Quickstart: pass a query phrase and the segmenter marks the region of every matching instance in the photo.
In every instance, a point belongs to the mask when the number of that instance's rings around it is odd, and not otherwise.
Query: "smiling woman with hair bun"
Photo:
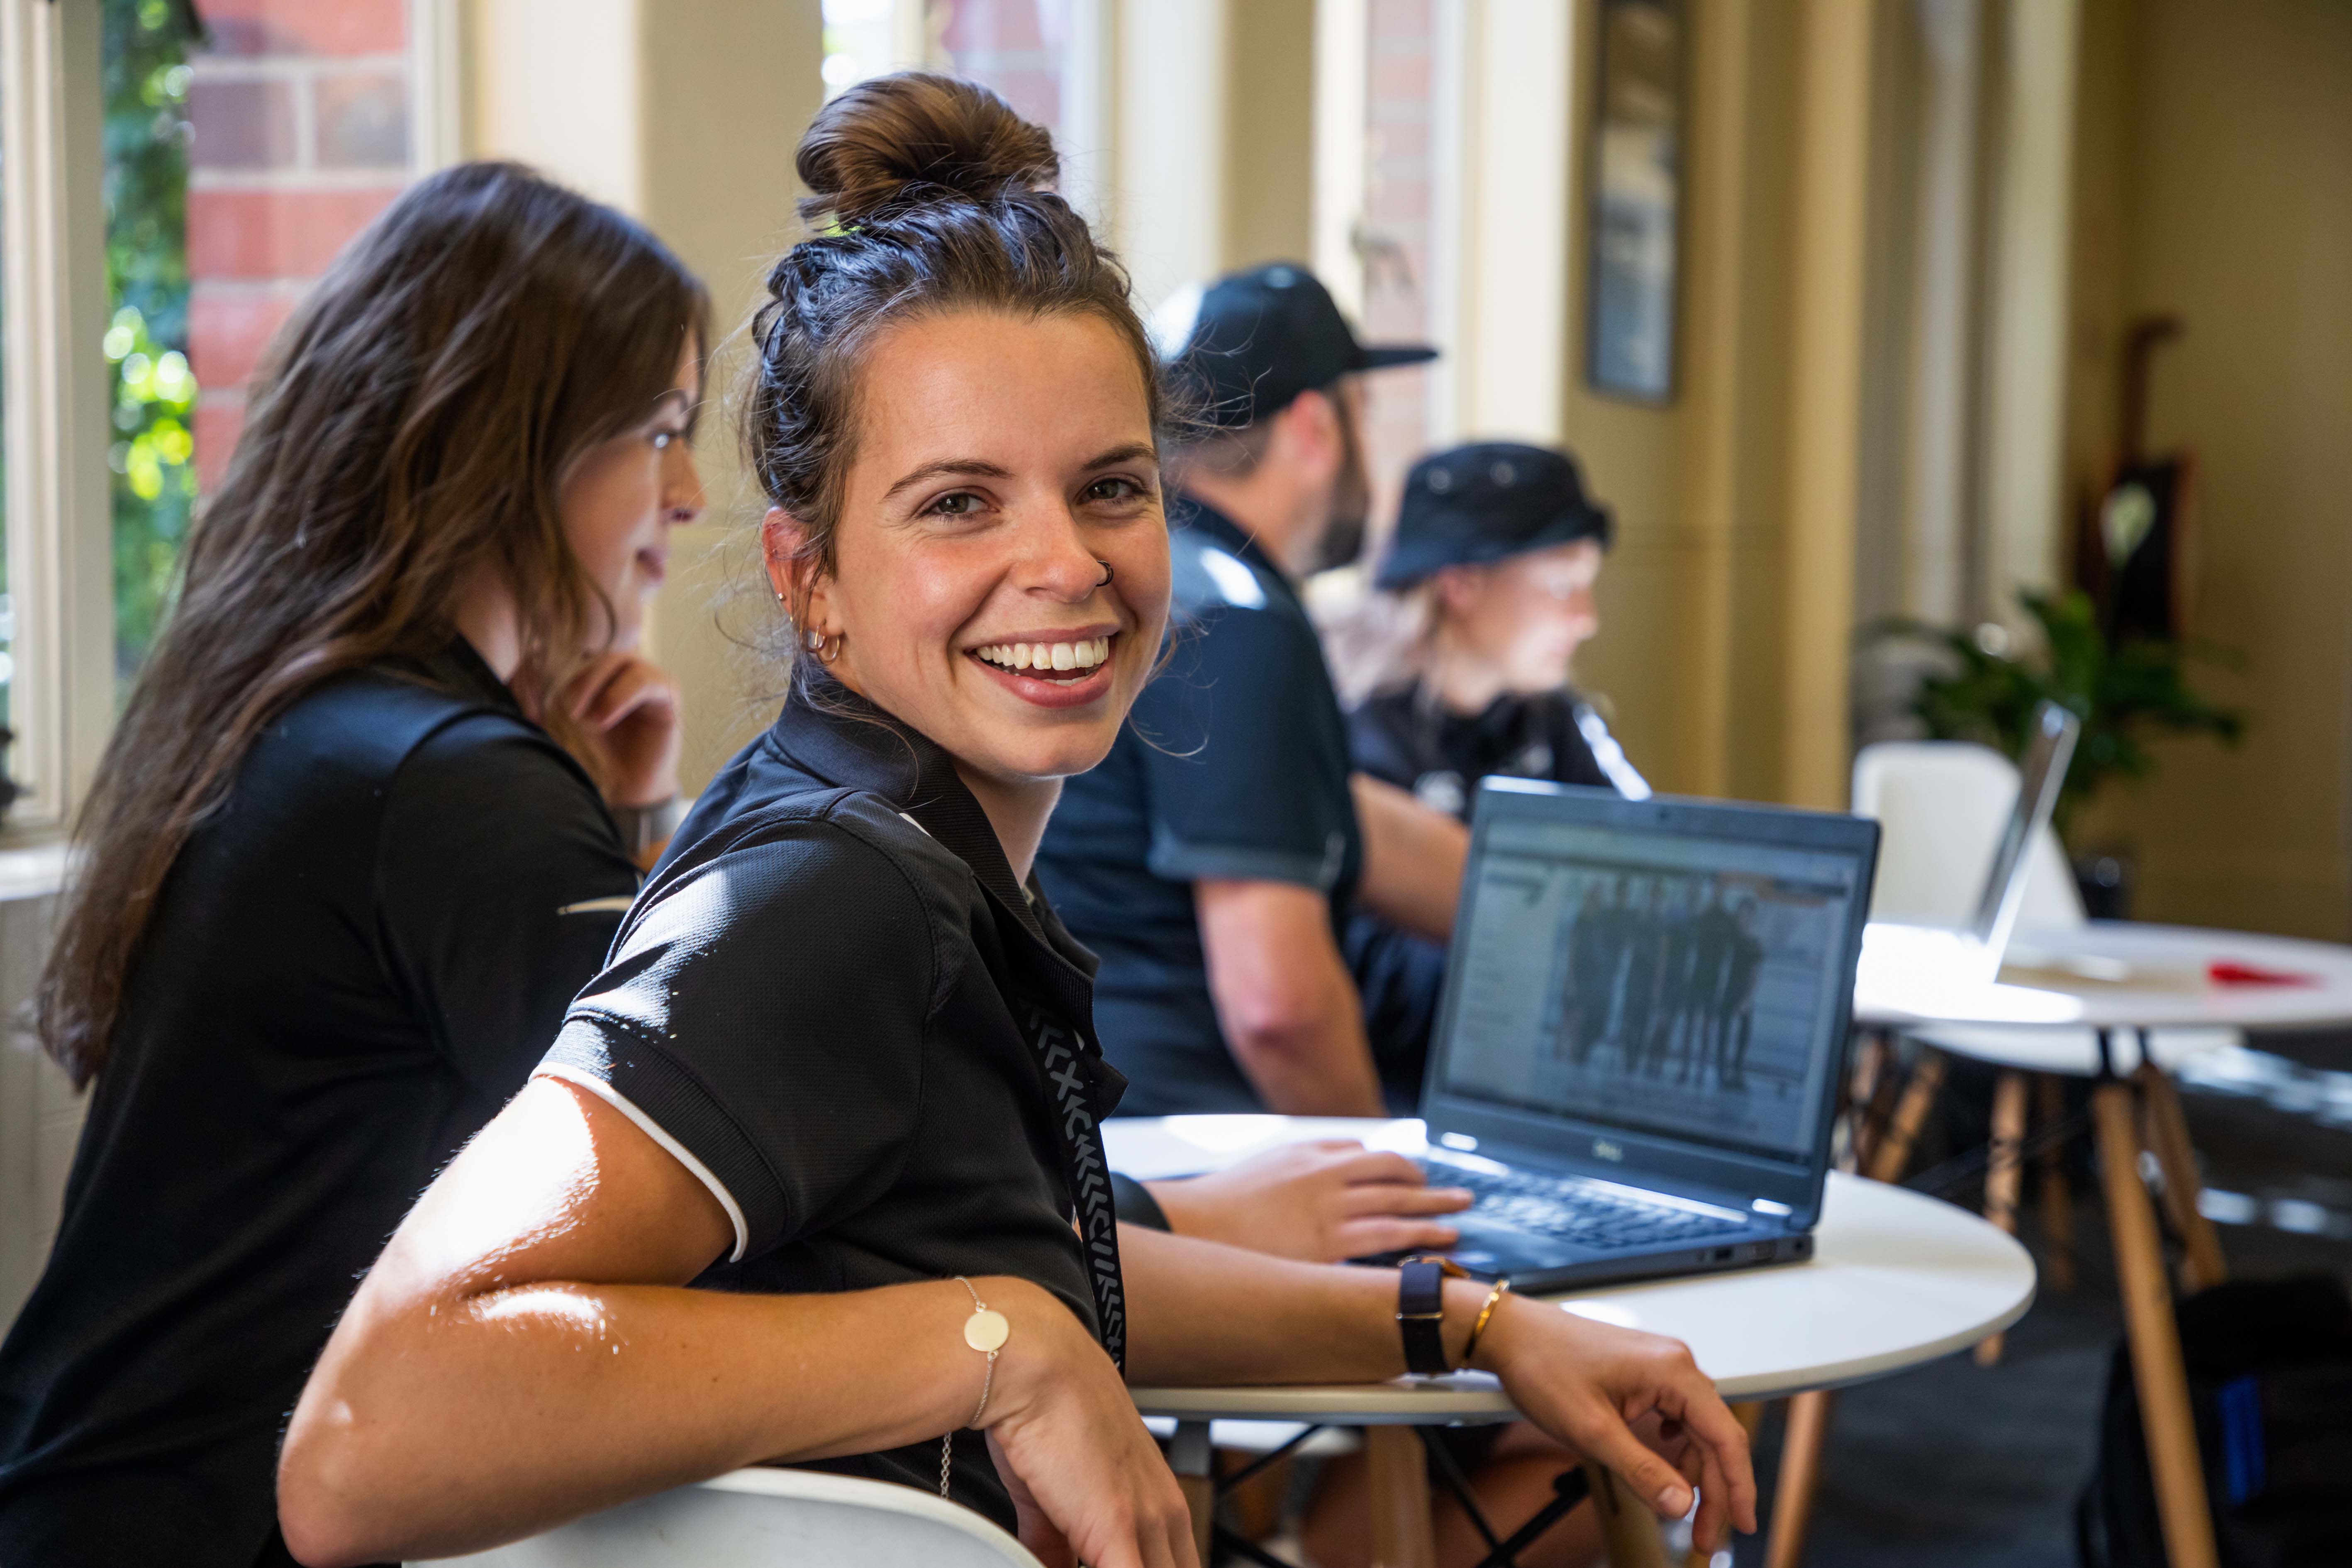
[[[317,1566],[472,1551],[640,1494],[760,1461],[820,1465],[941,1490],[1018,1531],[1047,1563],[1184,1568],[1198,1562],[1181,1496],[1122,1384],[1370,1381],[1405,1372],[1397,1271],[1297,1263],[1115,1223],[1097,1125],[1121,1089],[1091,1035],[1090,957],[1064,932],[1029,868],[1063,780],[1103,757],[1155,663],[1169,606],[1157,369],[1118,266],[1051,186],[1051,143],[982,88],[910,74],[854,87],[822,110],[801,148],[819,232],[778,261],[758,318],[744,440],[771,504],[761,532],[770,579],[793,626],[796,670],[781,715],[705,792],[530,1084],[426,1192],[362,1287],[297,1407],[280,1465],[280,1506],[296,1555]],[[1701,1496],[1700,1538],[1753,1518],[1746,1439],[1682,1346],[1504,1297],[1470,1356],[1485,1285],[1446,1281],[1431,1354],[1496,1371],[1531,1419],[1619,1470],[1667,1513]]]

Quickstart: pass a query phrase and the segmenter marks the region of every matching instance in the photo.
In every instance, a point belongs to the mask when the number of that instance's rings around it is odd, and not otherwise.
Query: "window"
[[[0,547],[0,736],[11,741],[10,685],[14,676],[14,608],[8,595],[8,551]],[[11,497],[7,481],[7,345],[6,278],[0,274],[0,538],[5,538]],[[0,254],[5,254],[13,238],[7,228],[5,184],[14,173],[6,167],[5,155],[0,155]],[[0,123],[4,123],[8,105],[5,99],[13,85],[0,79]],[[0,774],[5,774],[7,759],[5,741],[0,741]],[[0,784],[0,795],[13,801],[14,788]]]
[[[0,517],[7,530],[0,578],[0,716],[17,734],[6,771],[26,789],[7,817],[12,830],[62,824],[100,753],[123,681],[136,669],[164,615],[182,543],[202,492],[224,472],[243,419],[243,387],[264,346],[329,260],[413,175],[454,150],[455,0],[205,0],[201,9],[184,0],[0,0]]]
[[[186,57],[196,37],[191,12],[169,0],[101,0],[108,326],[103,342],[109,374],[110,496],[116,680],[124,689],[153,638],[196,495],[193,427],[197,385],[186,355],[188,289],[185,206],[190,127],[185,115],[192,74]]]
[[[1053,132],[1064,162],[1063,192],[1079,211],[1101,221],[1101,173],[1108,140],[1105,50],[1108,43],[1110,0],[823,0],[824,54],[823,72],[828,97],[861,79],[915,65],[978,81],[1000,93],[1017,112]]]
[[[1353,246],[1362,269],[1362,331],[1369,342],[1433,342],[1440,337],[1433,279],[1438,32],[1437,9],[1421,0],[1370,0],[1367,6],[1363,198]],[[1363,437],[1377,519],[1392,521],[1407,469],[1431,447],[1431,374],[1422,366],[1366,376],[1367,416]]]

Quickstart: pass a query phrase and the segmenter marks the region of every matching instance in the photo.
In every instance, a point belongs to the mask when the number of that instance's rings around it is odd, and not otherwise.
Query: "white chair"
[[[481,1568],[799,1568],[804,1564],[857,1564],[861,1568],[1042,1568],[1042,1564],[1013,1538],[969,1509],[908,1487],[814,1471],[763,1468],[740,1469],[703,1483],[646,1497],[493,1551],[435,1562]]]
[[[1959,928],[1973,916],[1999,837],[2016,799],[2020,778],[2013,763],[1988,747],[1951,742],[1881,742],[1864,748],[1854,761],[1852,809],[1880,821],[1884,831],[1869,915],[1874,920]],[[2063,851],[2046,827],[2029,851],[2028,875],[2018,925],[2072,930],[2086,921]]]
[[[1871,919],[1952,927],[1964,927],[1973,915],[1998,839],[2016,798],[2020,778],[2013,763],[1989,747],[1953,742],[1901,742],[1867,745],[1855,758],[1853,781],[1853,810],[1881,821],[1883,833]],[[2001,1067],[2094,1077],[2099,1065],[2095,1037],[2091,1030],[1948,1026],[1914,1035],[1942,1048]],[[2074,931],[2088,921],[2065,855],[2054,834],[2044,827],[2029,852],[2028,874],[2011,950],[2031,951],[2036,932]],[[2199,1053],[2242,1043],[2242,1032],[2227,1028],[2178,1028],[2149,1032],[2148,1054],[2162,1068]]]

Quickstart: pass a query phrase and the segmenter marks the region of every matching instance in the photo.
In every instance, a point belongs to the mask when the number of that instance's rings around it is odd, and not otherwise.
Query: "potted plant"
[[[2144,740],[2152,733],[2207,733],[2234,744],[2244,731],[2242,714],[2207,702],[2188,684],[2182,644],[2147,637],[2110,637],[2092,597],[2079,590],[2054,594],[2021,590],[2017,601],[2040,628],[2042,647],[2030,657],[2012,648],[2007,638],[1897,618],[1865,627],[1865,637],[1926,642],[1939,650],[1945,668],[1922,679],[1908,706],[1931,738],[1988,743],[2014,759],[2021,754],[2037,703],[2053,700],[2076,713],[2083,732],[2054,810],[2054,826],[2076,861],[2076,875],[2094,914],[2119,914],[2124,887],[2121,863],[2114,857],[2081,858],[2072,834],[2078,812],[2113,778],[2147,778],[2156,766]]]

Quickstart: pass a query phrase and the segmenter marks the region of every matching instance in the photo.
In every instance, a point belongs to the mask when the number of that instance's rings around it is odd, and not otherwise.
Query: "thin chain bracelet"
[[[973,1302],[973,1312],[964,1324],[963,1336],[968,1346],[986,1355],[982,1393],[968,1426],[976,1428],[986,1408],[992,1387],[993,1366],[1009,1335],[1009,1323],[1003,1314],[986,1307],[968,1279],[959,1275],[956,1281],[964,1285]],[[952,1432],[941,1435],[940,1494],[943,1500],[950,1497]]]

